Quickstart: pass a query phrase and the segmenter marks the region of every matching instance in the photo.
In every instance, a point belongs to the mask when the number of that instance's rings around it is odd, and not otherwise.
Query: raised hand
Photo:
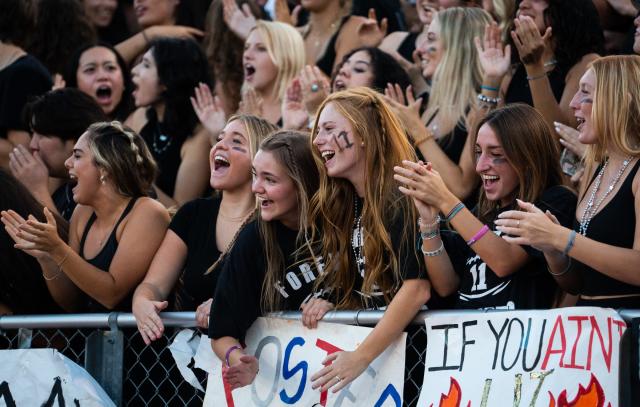
[[[500,29],[496,23],[494,22],[485,26],[484,36],[482,41],[477,37],[474,38],[475,45],[479,56],[479,60],[481,64],[485,77],[500,81],[508,72],[511,62],[511,49],[510,45],[503,46]]]
[[[299,79],[304,105],[309,115],[314,115],[320,105],[331,92],[331,87],[329,78],[316,66],[306,65],[300,72]]]
[[[218,96],[213,96],[208,85],[201,83],[194,89],[195,97],[191,97],[191,103],[198,118],[207,131],[214,136],[217,136],[224,127],[226,122],[226,118],[222,103]]]
[[[420,116],[420,107],[422,102],[422,98],[415,99],[412,90],[412,86],[408,86],[404,93],[398,84],[387,84],[385,91],[385,100],[390,104],[392,109],[400,119],[409,135],[415,141],[421,131],[424,131],[425,126]]]
[[[262,117],[263,112],[262,107],[263,103],[263,99],[258,96],[255,90],[251,87],[247,87],[244,91],[242,95],[242,99],[240,103],[239,110],[241,113],[253,115],[257,116]]]
[[[44,162],[37,151],[32,154],[22,145],[17,145],[9,155],[10,160],[9,164],[12,174],[33,193],[48,193],[48,186],[49,172]]]
[[[377,20],[375,10],[371,8],[368,13],[368,18],[359,25],[357,29],[357,34],[360,40],[361,46],[376,47],[380,44],[386,35],[388,27],[388,22],[386,18],[383,18],[379,24]]]
[[[34,216],[30,215],[28,220],[20,224],[17,236],[23,240],[23,242],[15,245],[16,248],[23,250],[36,250],[45,252],[51,257],[53,252],[67,245],[58,234],[56,220],[53,214],[45,207],[43,211],[46,219],[46,223],[38,221]]]
[[[276,0],[275,5],[275,20],[281,22],[289,24],[296,27],[299,20],[299,15],[303,7],[300,4],[296,5],[290,13],[287,0]]]
[[[4,225],[6,231],[15,243],[14,247],[19,248],[25,247],[29,242],[24,237],[20,236],[20,228],[22,224],[26,224],[26,220],[13,210],[1,211],[1,220]],[[37,259],[43,260],[48,258],[48,254],[44,251],[32,249],[21,249],[27,254]]]
[[[148,33],[150,38],[154,39],[162,37],[181,38],[187,38],[198,39],[203,37],[205,33],[201,30],[189,26],[175,25],[156,25],[158,26],[153,26],[146,29],[146,33]]]
[[[546,48],[550,46],[550,41],[552,33],[551,27],[547,28],[543,36],[541,36],[535,23],[531,17],[527,16],[520,16],[514,20],[515,24],[515,30],[511,31],[511,36],[518,51],[521,60],[524,65],[543,65],[542,57]]]
[[[394,166],[394,179],[400,183],[399,190],[404,194],[414,199],[414,202],[421,216],[425,219],[431,219],[436,217],[433,211],[439,209],[442,205],[452,194],[446,186],[439,173],[431,167],[430,163],[425,164],[421,162],[417,163],[403,159],[402,166]],[[424,207],[429,206],[429,208]]]
[[[560,137],[560,143],[567,149],[575,154],[580,157],[584,157],[586,150],[586,145],[581,143],[578,139],[579,133],[577,130],[562,123],[558,122],[554,122],[554,127],[556,132]]]
[[[242,9],[239,8],[235,0],[223,0],[223,18],[229,29],[237,36],[243,40],[246,40],[250,32],[256,25],[256,18],[252,13],[250,7],[247,3],[242,3]]]
[[[305,128],[308,124],[309,116],[304,106],[301,86],[298,78],[294,78],[287,88],[285,96],[282,105],[282,109],[283,128],[297,130]]]

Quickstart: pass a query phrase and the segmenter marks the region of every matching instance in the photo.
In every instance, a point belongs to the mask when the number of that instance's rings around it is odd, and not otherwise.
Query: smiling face
[[[65,160],[71,155],[74,143],[71,139],[64,141],[60,138],[54,136],[50,137],[42,135],[34,131],[32,135],[29,147],[32,153],[38,153],[45,164],[51,177],[58,178],[68,178],[68,173],[65,164]]]
[[[482,185],[488,200],[498,202],[503,206],[510,204],[515,198],[519,181],[517,173],[506,157],[504,150],[494,131],[487,123],[479,128],[475,147],[476,165],[476,171],[480,176],[482,180]]]
[[[593,100],[596,83],[596,79],[594,70],[590,68],[585,73],[580,80],[578,90],[570,102],[570,107],[573,109],[578,125],[577,129],[579,132],[578,140],[584,144],[596,144],[598,140],[593,127],[592,114]]]
[[[244,124],[239,120],[234,120],[226,125],[217,138],[217,142],[210,151],[210,164],[211,170],[210,183],[213,188],[219,190],[233,190],[242,188],[248,186],[251,182],[251,160],[250,143],[246,134],[246,130]]]
[[[317,133],[314,138],[313,143],[321,156],[328,176],[347,179],[358,189],[358,186],[364,186],[365,162],[365,153],[362,139],[355,135],[351,124],[336,108],[334,103],[328,103],[321,112],[318,122]]]
[[[374,74],[371,66],[371,55],[366,51],[362,50],[354,53],[342,64],[335,78],[333,85],[333,91],[339,91],[359,86],[370,87],[372,86]]]
[[[94,161],[94,157],[88,145],[88,133],[84,133],[77,141],[74,146],[72,155],[65,161],[65,166],[68,170],[70,179],[76,182],[76,186],[72,189],[74,201],[79,204],[90,205],[101,185],[100,176],[102,175],[100,170],[96,165]]]
[[[160,83],[156,63],[151,50],[149,50],[144,54],[140,63],[133,68],[132,73],[132,81],[135,87],[133,94],[136,107],[146,106],[150,106],[159,101],[164,87]]]
[[[94,26],[102,28],[107,27],[110,23],[117,8],[118,2],[117,0],[83,0],[84,10],[87,17]]]
[[[442,58],[443,52],[444,52],[442,42],[440,38],[440,32],[441,32],[439,20],[436,15],[429,26],[426,40],[421,43],[418,47],[418,49],[420,56],[422,68],[422,75],[426,78],[432,78]]]
[[[278,72],[278,69],[269,55],[267,47],[260,33],[254,29],[250,34],[246,41],[243,56],[244,81],[258,91],[264,94],[268,93],[274,88]]]
[[[298,229],[299,222],[298,195],[294,182],[288,175],[285,167],[279,163],[272,152],[259,150],[255,156],[253,163],[253,178],[252,189],[258,203],[262,220],[267,221],[279,221],[291,229]]]
[[[134,9],[138,24],[143,28],[146,28],[155,25],[173,25],[175,22],[175,14],[180,0],[134,0]]]
[[[97,46],[88,49],[81,54],[76,75],[77,87],[85,93],[93,97],[102,108],[105,113],[109,116],[117,107],[122,99],[124,91],[124,80],[122,71],[117,61],[116,55],[108,48]]]
[[[546,24],[544,20],[544,12],[549,6],[548,0],[522,0],[518,7],[516,14],[517,17],[524,16],[528,16],[532,18],[538,29],[543,34],[546,29]]]

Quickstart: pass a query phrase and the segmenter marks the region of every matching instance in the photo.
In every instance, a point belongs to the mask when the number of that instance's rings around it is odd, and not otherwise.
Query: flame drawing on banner
[[[461,399],[461,391],[459,383],[452,377],[450,377],[450,387],[447,395],[441,394],[440,402],[438,407],[460,407]],[[469,400],[467,407],[470,407],[471,404]],[[430,407],[434,407],[432,403]]]
[[[572,401],[567,401],[567,390],[564,390],[559,394],[557,404],[553,395],[549,391],[550,401],[549,407],[604,407],[605,399],[604,392],[600,384],[593,374],[591,374],[591,379],[586,388],[579,384],[578,393]],[[608,407],[611,407],[611,403],[608,403]]]

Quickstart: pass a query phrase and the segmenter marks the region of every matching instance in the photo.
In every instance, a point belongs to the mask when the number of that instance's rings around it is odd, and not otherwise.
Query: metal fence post
[[[95,330],[87,338],[85,344],[85,368],[99,383],[117,406],[122,406],[123,374],[123,355],[124,343],[123,332],[118,329],[117,322],[117,313],[109,313],[108,322],[110,331]]]

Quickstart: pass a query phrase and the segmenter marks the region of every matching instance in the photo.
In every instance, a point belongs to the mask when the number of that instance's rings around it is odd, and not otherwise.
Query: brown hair
[[[318,172],[313,160],[308,134],[294,131],[283,130],[274,133],[261,143],[260,150],[271,153],[277,162],[284,168],[296,187],[299,216],[298,242],[302,242],[310,205],[310,198],[318,188]],[[276,284],[282,277],[285,264],[285,258],[277,243],[275,226],[274,222],[266,222],[258,218],[258,225],[264,250],[267,266],[265,277],[262,287],[261,301],[264,310],[272,311],[278,309],[280,304],[280,296],[276,288]]]
[[[552,132],[542,115],[534,108],[524,104],[516,103],[494,110],[486,115],[479,123],[473,134],[473,144],[475,146],[479,129],[486,124],[493,130],[504,151],[506,159],[518,176],[519,181],[518,190],[514,198],[529,202],[533,202],[540,198],[543,192],[551,186],[563,184],[561,168],[559,162],[559,150]],[[496,210],[496,202],[489,201],[482,188],[478,204],[478,217],[484,222],[492,221]]]

